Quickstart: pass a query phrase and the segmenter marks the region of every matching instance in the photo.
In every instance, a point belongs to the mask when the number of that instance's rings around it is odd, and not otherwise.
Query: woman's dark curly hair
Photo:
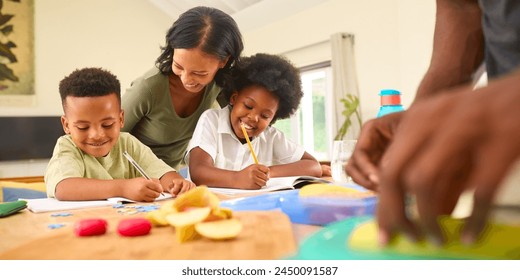
[[[185,12],[175,21],[166,34],[166,45],[161,47],[162,53],[156,60],[156,64],[162,74],[168,75],[172,73],[172,66],[174,49],[190,49],[199,47],[203,52],[216,57],[221,60],[226,59],[229,55],[229,60],[225,66],[217,71],[214,79],[218,86],[222,86],[224,80],[229,73],[232,66],[238,63],[238,60],[243,49],[242,37],[237,25],[233,18],[220,10],[214,8],[200,6],[191,9]]]
[[[62,105],[65,105],[66,97],[70,96],[77,97],[93,97],[104,96],[115,93],[121,105],[121,88],[120,83],[116,76],[109,71],[98,68],[83,68],[81,69],[77,69],[60,81],[59,86],[59,90],[62,102]]]
[[[228,102],[234,92],[239,92],[243,89],[252,86],[261,86],[279,98],[279,104],[278,109],[271,123],[274,124],[276,120],[287,118],[294,113],[297,109],[303,96],[300,74],[299,70],[288,60],[281,56],[260,53],[252,56],[241,58],[240,64],[233,68],[232,74],[232,78],[226,81],[223,91]]]

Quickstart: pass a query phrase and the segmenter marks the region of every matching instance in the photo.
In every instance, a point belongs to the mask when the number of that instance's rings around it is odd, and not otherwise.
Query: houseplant
[[[344,109],[342,112],[342,114],[345,118],[343,123],[339,129],[334,139],[335,140],[340,140],[344,139],[345,135],[346,135],[353,124],[353,118],[356,123],[354,124],[358,124],[360,129],[362,123],[361,122],[361,118],[359,110],[359,97],[351,94],[346,94],[345,98],[341,98],[340,101],[343,103]]]

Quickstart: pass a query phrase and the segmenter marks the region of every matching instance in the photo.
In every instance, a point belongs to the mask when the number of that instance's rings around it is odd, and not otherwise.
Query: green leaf
[[[339,129],[334,139],[335,140],[339,140],[343,139],[346,134],[353,123],[351,119],[354,115],[356,117],[360,126],[361,126],[361,122],[360,115],[358,110],[359,106],[359,98],[351,94],[347,94],[345,97],[340,99],[340,102],[342,102],[344,107],[342,114],[345,118],[344,122]]]

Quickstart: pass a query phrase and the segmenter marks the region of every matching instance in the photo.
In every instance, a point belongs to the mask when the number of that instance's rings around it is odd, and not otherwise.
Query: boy
[[[232,78],[223,89],[230,105],[222,109],[211,109],[204,112],[200,118],[187,150],[185,160],[189,167],[190,176],[194,183],[220,187],[226,187],[242,189],[260,189],[270,177],[293,176],[299,175],[322,176],[322,170],[319,162],[301,147],[287,139],[282,132],[271,126],[276,120],[289,117],[297,108],[303,95],[299,72],[290,62],[279,56],[264,54],[258,54],[250,57],[243,58],[240,64],[235,67]],[[241,127],[243,123],[254,150],[258,155],[259,164],[253,164],[253,159]]]
[[[97,68],[86,68],[74,71],[60,82],[59,87],[64,114],[61,118],[62,125],[66,135],[59,138],[55,147],[45,175],[47,195],[62,200],[98,200],[114,197],[123,197],[137,201],[153,201],[164,191],[169,192],[174,196],[195,187],[193,183],[184,179],[172,168],[156,157],[150,149],[128,133],[119,133],[124,123],[124,113],[121,109],[121,103],[120,84],[116,76],[107,71]],[[143,178],[140,174],[123,155],[126,150],[151,178],[161,178],[150,180]]]

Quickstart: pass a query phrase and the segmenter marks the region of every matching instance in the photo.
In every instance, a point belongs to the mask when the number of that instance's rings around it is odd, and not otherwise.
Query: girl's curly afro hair
[[[282,56],[259,53],[253,56],[241,58],[240,63],[233,68],[232,73],[232,78],[226,82],[223,90],[228,103],[233,92],[239,92],[243,89],[252,86],[261,86],[279,98],[279,104],[278,109],[271,123],[273,123],[277,120],[287,118],[297,110],[303,95],[299,70],[293,66],[291,62]]]

